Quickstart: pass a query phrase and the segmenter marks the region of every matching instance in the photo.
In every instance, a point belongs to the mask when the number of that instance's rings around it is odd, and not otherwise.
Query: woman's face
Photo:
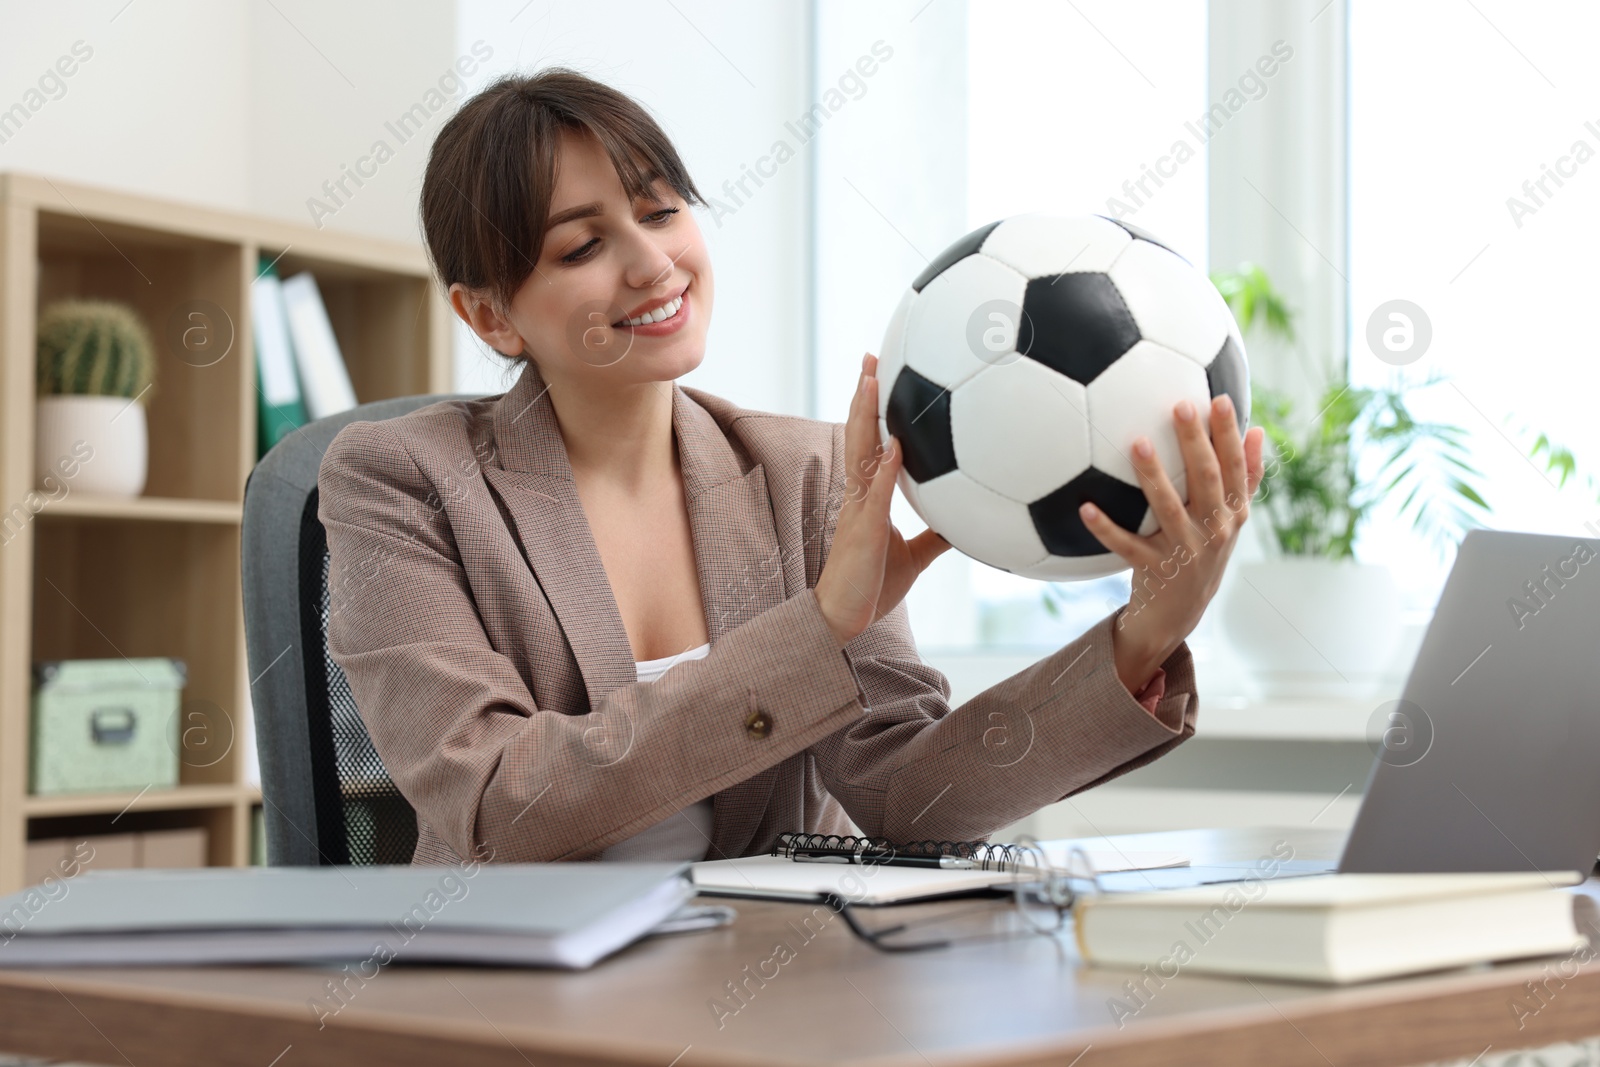
[[[603,148],[591,136],[563,135],[547,231],[538,264],[513,297],[508,324],[498,318],[499,329],[477,331],[502,354],[533,357],[546,382],[630,384],[672,380],[694,369],[702,361],[713,299],[712,272],[703,236],[687,204],[659,178],[653,184],[655,198],[631,201]],[[637,323],[641,316],[657,317],[658,311],[675,313],[657,322]]]

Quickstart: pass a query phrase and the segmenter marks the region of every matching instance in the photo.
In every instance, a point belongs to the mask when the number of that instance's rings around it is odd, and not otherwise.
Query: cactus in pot
[[[50,304],[40,317],[37,339],[37,387],[39,395],[88,395],[115,396],[146,401],[145,389],[152,384],[154,372],[153,345],[148,331],[131,307],[108,301],[68,300]]]
[[[137,496],[143,491],[147,472],[148,441],[145,408],[153,392],[155,353],[151,335],[135,311],[122,303],[93,300],[62,300],[45,307],[39,319],[36,343],[36,379],[38,402],[35,462],[36,486],[55,500],[70,490],[113,496]]]

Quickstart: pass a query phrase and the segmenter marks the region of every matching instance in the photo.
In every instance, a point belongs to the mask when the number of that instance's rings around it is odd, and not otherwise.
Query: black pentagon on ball
[[[1240,433],[1244,433],[1248,425],[1249,414],[1246,393],[1248,374],[1245,359],[1239,346],[1231,334],[1225,340],[1221,348],[1206,369],[1211,398],[1227,393],[1233,402]]]
[[[903,367],[894,381],[887,406],[885,420],[889,433],[897,439],[903,451],[903,465],[914,481],[920,484],[956,469],[957,465],[951,428],[949,391],[909,367]]]
[[[1084,502],[1092,502],[1122,528],[1136,533],[1145,516],[1147,501],[1141,489],[1092,467],[1059,488],[1027,505],[1037,533],[1051,555],[1069,557],[1103,555],[1107,550],[1082,522],[1078,509]]]
[[[1101,217],[1115,224],[1137,240],[1142,240],[1162,248],[1176,255],[1186,263],[1190,262],[1174,249],[1147,231],[1128,222],[1102,215]]]
[[[1140,331],[1121,295],[1108,275],[1096,271],[1045,276],[1029,280],[1025,291],[1022,321],[1017,332],[1017,351],[1086,386],[1140,340]]]
[[[912,282],[912,289],[919,293],[935,278],[957,262],[977,252],[990,233],[1002,220],[997,220],[967,234],[953,243],[931,261],[927,266]]]

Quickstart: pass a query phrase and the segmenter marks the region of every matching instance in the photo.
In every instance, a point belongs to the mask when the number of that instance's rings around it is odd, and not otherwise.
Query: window
[[[1546,431],[1591,463],[1600,458],[1600,425],[1591,408],[1600,383],[1591,308],[1600,284],[1592,237],[1600,228],[1600,78],[1585,50],[1600,34],[1600,8],[1577,2],[1531,6],[1484,2],[1472,5],[1423,0],[1405,4],[1353,3],[1350,16],[1350,190],[1351,382],[1378,385],[1399,372],[1419,381],[1432,370],[1448,375],[1454,384],[1417,393],[1414,406],[1419,415],[1453,422],[1472,434],[1472,453],[1496,528],[1588,534],[1584,522],[1600,523],[1600,505],[1581,491],[1558,492],[1526,455],[1533,432]],[[1448,570],[1449,554],[1439,554],[1390,509],[1375,515],[1357,546],[1360,556],[1389,563],[1414,608],[1431,608]],[[1417,362],[1399,370],[1375,356],[1366,341],[1368,320],[1386,301],[1406,299],[1423,309],[1432,327],[1431,346]]]

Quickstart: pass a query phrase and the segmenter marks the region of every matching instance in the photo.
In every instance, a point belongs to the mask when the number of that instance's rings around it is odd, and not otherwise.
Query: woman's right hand
[[[906,541],[889,520],[890,505],[901,464],[901,444],[892,436],[886,449],[879,444],[877,358],[866,354],[845,428],[845,493],[827,561],[814,590],[830,627],[842,646],[897,606],[920,573],[951,545],[930,528]]]

